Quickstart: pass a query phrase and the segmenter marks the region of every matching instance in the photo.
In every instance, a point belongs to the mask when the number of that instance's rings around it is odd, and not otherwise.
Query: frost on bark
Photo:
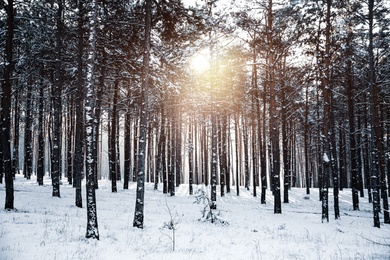
[[[329,180],[331,164],[330,163],[330,135],[329,137],[330,129],[330,94],[331,96],[330,87],[330,26],[331,26],[330,22],[331,0],[327,0],[326,19],[326,32],[325,57],[323,87],[323,114],[324,112],[323,121],[323,128],[324,148],[324,152],[322,157],[323,171],[323,175],[321,191],[322,211],[322,223],[325,219],[329,223],[329,207],[328,198]]]
[[[5,203],[5,209],[10,210],[14,209],[14,197],[13,174],[11,158],[10,135],[11,97],[11,78],[13,67],[13,48],[14,20],[14,9],[13,0],[8,0],[8,4],[6,9],[7,13],[7,22],[6,45],[6,51],[5,55],[6,65],[4,71],[4,78],[1,85],[2,85],[1,114],[1,125],[2,131],[1,136],[3,163],[3,168],[5,175],[5,186],[6,190]]]
[[[371,125],[370,150],[370,171],[372,192],[373,202],[373,211],[374,227],[380,228],[380,224],[379,215],[380,209],[379,186],[379,160],[377,142],[377,133],[376,128],[378,127],[375,123],[375,105],[377,97],[377,87],[375,83],[375,74],[373,46],[373,38],[374,6],[374,0],[369,0],[368,3],[369,42],[368,50],[369,58],[369,87],[371,95],[370,106],[370,121]]]
[[[140,119],[139,147],[138,163],[137,170],[137,184],[136,195],[135,212],[134,217],[133,226],[139,228],[143,228],[144,212],[145,174],[145,166],[146,144],[147,139],[148,99],[149,80],[150,46],[151,20],[151,16],[152,0],[145,0],[145,28],[144,51],[143,64],[142,87],[141,91],[142,95],[142,103]]]
[[[87,223],[86,238],[90,238],[99,239],[96,204],[94,170],[93,147],[94,144],[93,139],[94,113],[94,77],[94,67],[96,48],[95,49],[96,37],[96,33],[97,11],[96,0],[91,0],[89,4],[88,19],[89,17],[89,37],[88,42],[87,75],[86,90],[85,113],[86,146],[86,190],[87,212]]]
[[[76,188],[75,199],[75,206],[82,208],[82,178],[84,166],[83,161],[84,154],[83,143],[84,136],[83,126],[84,116],[82,108],[84,100],[83,79],[83,60],[82,58],[84,46],[83,40],[84,30],[84,14],[83,12],[84,8],[83,1],[80,1],[78,5],[79,9],[78,26],[78,33],[79,37],[78,42],[77,72],[77,93],[75,98],[76,112],[76,119],[75,140],[76,146],[75,144],[74,165],[73,169],[74,173],[74,187]]]
[[[61,167],[60,163],[61,153],[61,113],[62,109],[61,94],[62,85],[61,72],[61,67],[62,43],[61,45],[62,37],[63,25],[62,20],[63,4],[62,0],[58,1],[57,19],[56,23],[57,27],[56,36],[56,48],[55,50],[56,54],[54,82],[52,92],[53,114],[53,135],[52,162],[51,170],[52,172],[52,184],[53,188],[52,195],[54,197],[60,197],[60,173]]]

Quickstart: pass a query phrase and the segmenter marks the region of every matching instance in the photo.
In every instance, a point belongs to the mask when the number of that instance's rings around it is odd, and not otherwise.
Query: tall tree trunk
[[[84,31],[83,27],[84,23],[84,8],[83,1],[79,1],[78,6],[79,11],[78,24],[78,39],[77,70],[77,86],[75,102],[76,110],[76,116],[75,143],[74,168],[74,186],[76,191],[75,194],[75,203],[76,207],[82,207],[82,179],[84,164],[84,118],[83,107],[84,101],[83,60],[84,44],[83,39]]]
[[[236,193],[238,197],[240,193],[239,187],[240,183],[240,175],[239,160],[240,162],[239,155],[239,134],[238,125],[239,125],[237,112],[235,112],[234,114],[234,118],[235,136],[235,156],[236,170],[235,168],[236,176]]]
[[[117,105],[116,111],[117,117],[116,122],[116,126],[115,131],[116,129],[115,147],[116,159],[115,163],[116,179],[119,181],[121,181],[121,176],[120,157],[120,144],[119,146],[120,129],[119,124],[120,120],[120,116],[118,112],[118,103]],[[116,98],[118,99],[118,97]],[[118,100],[116,101],[118,102]]]
[[[198,128],[199,124],[196,124],[195,117],[195,115],[193,120],[194,128],[194,134],[193,132],[194,138],[194,152],[195,150],[194,156],[195,160],[194,161],[195,167],[194,165],[195,177],[195,184],[198,185],[199,185],[199,165],[198,158],[199,160],[198,154],[199,156],[198,143]]]
[[[269,78],[270,100],[270,126],[271,152],[271,170],[273,187],[274,201],[274,214],[281,214],[281,205],[280,182],[280,158],[279,135],[278,114],[276,113],[277,109],[276,97],[277,93],[276,87],[275,62],[273,40],[273,1],[269,0],[268,3],[267,26],[267,40],[269,47],[269,51],[267,63],[268,67]]]
[[[368,0],[368,7],[369,11],[368,15],[369,31],[369,44],[368,48],[369,60],[369,91],[371,94],[370,99],[370,118],[371,128],[370,149],[370,169],[373,203],[374,227],[380,227],[379,213],[380,209],[379,186],[380,182],[378,181],[380,177],[379,172],[379,160],[377,143],[378,137],[376,128],[380,126],[376,124],[377,119],[375,117],[377,116],[376,111],[375,105],[377,104],[377,88],[375,80],[375,74],[373,46],[373,38],[374,8],[375,0]]]
[[[29,78],[27,85],[26,110],[24,138],[24,162],[23,173],[25,178],[30,179],[31,179],[32,169],[32,162],[33,158],[32,147],[32,96],[32,85],[33,83],[31,78]]]
[[[0,125],[1,123],[2,133],[1,139],[2,145],[2,153],[3,165],[2,165],[5,175],[5,210],[14,210],[14,194],[13,173],[13,169],[11,161],[11,137],[10,133],[11,125],[11,94],[12,84],[11,80],[13,69],[13,53],[14,19],[14,0],[8,0],[8,4],[6,9],[7,15],[6,49],[5,58],[6,62],[2,85],[2,97],[1,104],[2,108]]]
[[[151,29],[151,18],[152,0],[145,0],[145,28],[144,51],[143,59],[142,78],[142,85],[141,94],[142,102],[140,118],[140,125],[139,148],[138,164],[137,173],[137,182],[135,212],[134,217],[133,226],[139,228],[143,228],[144,216],[144,205],[145,183],[145,157],[146,151],[148,115],[149,104],[148,103],[148,94],[150,81],[149,68],[150,63]]]
[[[220,194],[222,198],[225,194],[225,174],[224,170],[225,170],[224,166],[223,157],[222,152],[223,154],[223,144],[224,146],[222,139],[222,119],[219,119],[218,122],[218,150],[219,160],[220,178]]]
[[[284,90],[282,88],[282,106],[281,110],[282,126],[282,155],[284,178],[283,182],[284,186],[283,193],[283,202],[285,203],[289,203],[289,193],[288,193],[290,185],[290,179],[289,175],[290,171],[290,161],[288,157],[288,151],[289,149],[287,133],[288,124],[287,119],[287,103],[286,94]],[[282,87],[285,88],[284,84],[282,84]]]
[[[39,94],[39,105],[38,126],[38,153],[37,174],[37,181],[39,186],[43,185],[44,169],[45,154],[44,152],[45,146],[44,133],[43,135],[44,129],[44,123],[43,119],[44,109],[44,89],[43,78],[42,78],[40,83]],[[42,75],[43,73],[43,66],[42,64],[41,73]]]
[[[202,171],[203,181],[206,186],[210,185],[209,184],[209,166],[208,168],[209,162],[208,146],[207,129],[205,121],[207,120],[205,116],[203,116],[204,122],[202,125],[202,147],[201,151],[203,152],[202,158],[203,156]]]
[[[181,119],[181,113],[180,108],[178,108],[177,115],[177,119],[175,122],[175,155],[176,161],[175,159],[175,164],[176,170],[175,168],[176,176],[176,180],[175,178],[176,183],[176,187],[180,187],[179,186],[181,182],[181,172],[182,162],[181,145],[182,141],[181,134],[181,123],[182,125]]]
[[[116,132],[117,124],[117,105],[119,86],[119,82],[117,79],[114,84],[114,90],[113,88],[114,93],[112,111],[111,119],[110,144],[110,166],[111,188],[112,192],[117,192],[117,177],[116,164],[117,160],[116,143],[116,136],[117,130]]]
[[[330,112],[331,114],[330,107],[331,98],[330,85],[330,30],[331,24],[330,20],[331,10],[331,0],[326,0],[326,17],[325,48],[325,60],[324,67],[323,90],[323,127],[324,149],[322,158],[323,170],[324,168],[323,175],[321,192],[322,206],[322,221],[329,221],[329,210],[328,195],[329,181],[330,171],[331,167],[330,162],[331,155],[330,150]]]
[[[93,157],[93,151],[95,143],[93,141],[93,128],[95,116],[94,113],[94,90],[95,68],[96,46],[97,6],[97,0],[90,0],[88,3],[89,32],[88,47],[87,70],[86,89],[85,112],[85,122],[86,144],[86,190],[87,212],[87,221],[86,238],[99,239],[96,204],[94,166]]]
[[[133,151],[133,164],[132,177],[132,181],[135,182],[137,181],[136,172],[137,174],[138,164],[138,150],[139,132],[139,121],[137,118],[134,122],[134,130]],[[140,110],[136,111],[139,112],[139,111]]]
[[[20,118],[20,114],[19,109],[20,111],[19,104],[19,91],[15,91],[14,96],[15,96],[14,101],[14,132],[13,153],[12,160],[13,176],[20,173],[19,172],[19,132]],[[0,160],[2,160],[2,156],[0,152]],[[1,168],[0,172],[4,170],[1,166]],[[0,173],[0,180],[1,178],[2,180],[2,175]],[[0,165],[4,165],[1,162]],[[0,125],[1,127],[1,122]],[[1,148],[1,143],[0,146]],[[1,180],[0,181],[1,184]]]
[[[67,138],[67,150],[66,148],[67,156],[66,174],[68,181],[68,182],[71,186],[73,183],[73,163],[74,147],[74,143],[75,129],[74,124],[75,106],[73,101],[74,97],[72,94],[68,96],[68,105],[67,110],[68,108],[67,117],[67,130],[66,134]]]
[[[63,24],[62,18],[63,8],[63,0],[58,0],[58,8],[56,18],[56,23],[57,27],[56,34],[56,56],[55,67],[54,82],[52,91],[53,99],[53,134],[52,163],[51,167],[52,175],[52,182],[53,188],[52,197],[60,197],[60,193],[61,159],[61,116],[62,106],[61,102],[62,82],[61,74],[62,65],[61,61],[62,57],[62,46]]]
[[[267,92],[267,84],[265,83],[264,82],[262,99],[263,103],[263,110],[261,114],[260,108],[260,104],[257,107],[258,117],[258,122],[262,122],[261,128],[259,124],[258,128],[259,127],[258,131],[259,131],[258,135],[261,140],[259,141],[260,157],[260,166],[261,188],[261,204],[266,204],[266,200],[267,180],[267,173],[266,150],[266,124]],[[260,103],[260,99],[258,102]]]
[[[131,115],[130,108],[129,106],[127,112],[126,110],[125,119],[124,140],[124,176],[123,189],[128,189],[130,175],[131,173]],[[129,95],[128,98],[130,98]]]
[[[193,142],[193,126],[194,124],[193,119],[193,115],[190,115],[189,118],[189,128],[188,137],[189,139],[188,154],[189,180],[189,194],[192,195],[193,193],[193,149],[194,151]]]
[[[310,159],[309,152],[309,139],[310,141],[309,135],[310,131],[309,118],[308,119],[309,113],[309,107],[308,90],[309,86],[306,87],[305,96],[305,117],[304,136],[304,144],[305,164],[305,169],[306,189],[306,194],[310,194],[310,185],[311,181],[309,169],[309,157]]]
[[[94,179],[94,183],[95,189],[98,189],[98,178],[99,180],[98,164],[100,156],[98,156],[99,138],[100,125],[101,111],[101,106],[104,87],[105,83],[106,73],[106,58],[107,54],[104,50],[102,56],[102,61],[100,62],[101,68],[97,92],[96,94],[95,109],[95,119],[93,125],[93,165]]]
[[[339,219],[340,217],[339,196],[339,169],[337,160],[336,137],[335,139],[336,133],[336,127],[334,117],[334,113],[330,111],[330,119],[331,125],[330,130],[332,138],[331,137],[330,144],[331,168],[333,183],[333,187],[334,207],[335,219]],[[335,109],[333,105],[333,96],[331,93],[331,102],[330,106],[332,111]]]
[[[347,71],[346,75],[348,106],[349,131],[349,135],[350,151],[351,154],[350,159],[351,175],[352,189],[352,198],[353,210],[359,210],[358,182],[358,173],[357,156],[358,158],[357,149],[355,135],[355,122],[354,99],[354,94],[353,90],[354,86],[353,82],[352,57],[353,53],[352,52],[351,39],[352,41],[352,31],[350,21],[348,24],[348,31],[346,43],[347,49]]]
[[[245,179],[245,187],[248,191],[250,188],[250,174],[249,163],[249,159],[248,148],[249,150],[248,143],[248,134],[247,123],[245,122],[243,126],[243,136],[244,154],[244,161]]]

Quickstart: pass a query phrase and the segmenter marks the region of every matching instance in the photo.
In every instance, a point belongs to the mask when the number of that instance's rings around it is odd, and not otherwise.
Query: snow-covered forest
[[[95,248],[102,259],[121,259],[130,252],[129,259],[171,257],[246,259],[386,259],[390,254],[390,219],[388,198],[390,194],[390,76],[389,46],[390,6],[386,0],[239,0],[137,0],[133,1],[79,0],[22,1],[0,0],[0,82],[1,86],[0,195],[5,201],[5,210],[0,211],[0,259],[39,259],[95,259]],[[36,247],[65,247],[49,254],[46,248],[30,254]],[[34,238],[33,244],[24,248],[19,243],[28,237]],[[99,245],[103,241],[116,245],[105,252],[108,244]]]

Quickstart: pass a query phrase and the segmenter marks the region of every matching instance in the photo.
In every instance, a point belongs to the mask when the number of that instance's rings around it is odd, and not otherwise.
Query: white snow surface
[[[235,189],[222,198],[218,195],[216,214],[230,225],[220,225],[199,221],[204,205],[194,203],[196,196],[188,194],[188,185],[182,185],[176,189],[176,195],[172,197],[161,192],[162,184],[159,184],[159,190],[155,191],[152,183],[146,183],[144,229],[133,228],[133,223],[136,194],[136,183],[131,182],[128,190],[118,189],[117,193],[111,193],[110,181],[102,179],[96,192],[97,202],[97,215],[101,240],[85,239],[87,219],[85,199],[85,185],[83,185],[83,208],[74,207],[75,189],[64,180],[61,186],[61,198],[51,197],[52,189],[49,178],[45,177],[45,186],[38,186],[34,177],[30,180],[24,179],[22,175],[17,175],[14,185],[15,191],[15,211],[0,210],[0,260],[58,259],[184,259],[312,259],[390,259],[390,226],[384,223],[381,213],[381,229],[373,227],[372,206],[366,198],[360,198],[360,211],[353,211],[351,201],[351,189],[344,189],[340,194],[341,219],[335,220],[333,216],[333,198],[330,191],[330,222],[321,223],[321,203],[318,199],[318,189],[311,189],[311,195],[307,196],[304,189],[293,188],[290,193],[290,203],[282,205],[282,214],[273,214],[273,198],[270,191],[267,191],[267,204],[260,204],[260,199],[241,186],[240,196],[236,196]],[[166,204],[178,223],[175,233],[176,247],[172,252],[172,230],[162,227],[171,220]],[[0,197],[3,201],[5,195],[5,185],[0,183]],[[198,186],[193,189],[202,188],[208,189],[203,186]],[[118,182],[118,188],[124,183]]]

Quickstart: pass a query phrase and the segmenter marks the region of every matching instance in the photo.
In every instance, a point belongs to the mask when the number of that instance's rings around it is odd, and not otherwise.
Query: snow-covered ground
[[[15,181],[15,203],[16,211],[7,212],[0,208],[0,259],[14,260],[46,259],[170,259],[310,259],[390,259],[390,226],[382,223],[380,229],[373,227],[372,204],[367,203],[367,198],[360,198],[360,211],[353,211],[351,204],[351,190],[345,190],[340,193],[341,219],[333,220],[333,197],[330,196],[330,223],[321,223],[321,204],[318,200],[318,189],[311,189],[311,197],[306,197],[304,189],[291,189],[289,204],[282,204],[282,214],[274,215],[273,210],[273,196],[268,192],[266,205],[260,204],[260,199],[252,196],[251,191],[241,188],[239,197],[235,196],[235,191],[217,199],[217,212],[229,225],[215,224],[199,221],[204,204],[195,204],[195,195],[188,195],[188,185],[183,185],[178,188],[174,197],[153,190],[153,184],[146,184],[144,229],[132,228],[135,203],[135,183],[131,183],[129,190],[118,189],[118,193],[111,193],[110,181],[100,181],[97,193],[97,204],[100,241],[85,238],[86,224],[85,191],[83,185],[84,208],[74,207],[75,190],[68,184],[61,185],[61,198],[53,198],[49,178],[45,178],[46,186],[38,186],[35,179],[26,180],[19,174]],[[172,251],[172,231],[163,227],[165,222],[170,221],[168,206],[178,223],[175,236],[176,248]],[[0,184],[0,198],[4,204],[5,186]]]

